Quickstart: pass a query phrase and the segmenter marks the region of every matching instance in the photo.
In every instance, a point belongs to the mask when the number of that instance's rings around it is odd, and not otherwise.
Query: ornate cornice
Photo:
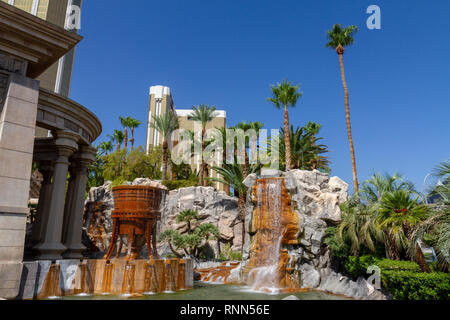
[[[50,23],[24,11],[0,1],[0,50],[4,51],[21,59],[28,63],[28,67],[26,75],[31,78],[37,77],[60,58],[74,47],[83,37]]]

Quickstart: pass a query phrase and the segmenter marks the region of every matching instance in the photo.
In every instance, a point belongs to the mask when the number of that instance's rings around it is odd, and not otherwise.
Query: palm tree
[[[267,100],[273,103],[276,108],[280,109],[282,105],[284,108],[284,129],[286,133],[285,137],[286,155],[286,171],[291,170],[291,151],[289,141],[290,141],[289,132],[289,121],[288,106],[296,107],[295,106],[298,100],[302,95],[302,93],[297,91],[300,86],[294,86],[289,82],[285,79],[281,84],[279,83],[275,86],[276,85],[271,86],[272,92],[272,98],[268,98]]]
[[[117,151],[119,151],[124,140],[124,135],[122,131],[115,129],[113,135],[108,134],[107,136],[108,136],[111,142],[117,143]]]
[[[125,118],[120,116],[119,115],[119,119],[121,123],[124,128],[124,148],[127,149],[128,137],[128,130],[127,130],[130,125],[132,119],[129,116]]]
[[[329,42],[325,46],[335,49],[338,55],[340,64],[342,82],[344,90],[345,100],[346,121],[347,125],[347,131],[350,148],[352,164],[354,193],[357,194],[359,189],[354,148],[351,130],[350,114],[349,107],[349,99],[348,90],[346,82],[345,75],[343,59],[343,55],[345,51],[345,47],[350,45],[354,42],[353,35],[357,30],[357,26],[350,26],[343,28],[340,24],[335,24],[332,29],[328,31],[328,38]]]
[[[407,190],[395,190],[395,191],[384,194],[381,200],[379,213],[377,221],[379,224],[380,228],[390,227],[394,233],[398,233],[402,232],[408,241],[410,246],[413,242],[413,227],[423,221],[427,216],[429,208],[425,205],[418,203],[418,197],[415,199],[411,198],[411,193]],[[420,247],[413,245],[416,247],[415,254],[415,259],[423,272],[430,272],[430,271]]]
[[[140,126],[141,124],[141,122],[139,120],[131,118],[128,124],[128,125],[131,130],[131,137],[130,141],[131,143],[131,150],[133,150],[134,146],[134,140],[135,142],[134,135],[134,130]]]
[[[362,246],[367,247],[370,251],[374,252],[376,251],[375,240],[382,241],[384,237],[383,232],[376,227],[375,220],[375,216],[373,211],[365,204],[361,204],[357,196],[356,195],[340,206],[342,214],[342,219],[336,230],[336,236],[340,243],[349,243],[351,252],[354,256],[358,256]]]
[[[182,223],[182,222],[186,223],[187,227],[187,230],[188,234],[192,234],[192,228],[191,224],[196,222],[200,220],[200,216],[196,210],[188,209],[179,213],[176,218],[177,223]]]
[[[311,170],[315,167],[316,169],[329,170],[329,166],[330,162],[327,157],[321,155],[328,152],[328,148],[326,145],[318,144],[313,145],[313,141],[316,142],[323,138],[318,138],[312,139],[312,134],[307,132],[304,127],[298,127],[294,130],[293,126],[291,126],[289,135],[290,139],[291,159],[291,168],[296,169]],[[279,145],[279,153],[280,161],[282,165],[286,163],[285,132],[283,128],[281,128],[279,137],[275,137],[268,140],[268,145],[272,151],[272,145]]]
[[[306,132],[310,134],[311,136],[312,146],[314,146],[316,141],[316,134],[317,136],[322,126],[321,124],[313,122],[308,122],[306,126],[305,127]],[[314,159],[312,169],[317,169],[317,159]]]
[[[216,127],[214,128],[218,131],[214,131],[219,135],[214,139],[221,141],[222,141],[222,145],[218,147],[221,149],[222,153],[222,163],[221,165],[223,169],[224,167],[226,162],[227,156],[227,151],[226,153],[227,145],[227,128],[223,127]],[[229,194],[230,196],[230,185],[228,184],[224,184],[224,190],[228,196]]]
[[[105,141],[100,143],[98,148],[99,148],[101,154],[108,155],[109,152],[112,152],[113,148],[112,142],[110,141]]]
[[[193,106],[193,110],[190,116],[191,120],[201,122],[202,129],[201,134],[201,139],[202,143],[201,148],[202,155],[201,156],[201,168],[200,181],[200,185],[206,186],[207,170],[207,165],[204,158],[204,151],[206,146],[204,138],[207,124],[212,120],[215,114],[216,107],[202,104],[198,106]]]
[[[163,138],[163,159],[162,176],[162,180],[167,180],[168,151],[168,140],[173,131],[179,127],[178,118],[171,112],[167,112],[167,113],[154,117],[154,120],[150,127],[157,129],[156,130],[160,133]]]
[[[378,208],[384,195],[390,193],[401,190],[404,190],[410,194],[417,193],[414,188],[414,186],[411,182],[406,180],[398,173],[394,173],[393,175],[376,173],[371,176],[370,178],[363,182],[361,190],[358,196],[368,203],[374,210],[378,210]],[[398,230],[394,230],[391,226],[386,225],[382,230],[384,233],[384,242],[386,250],[386,254],[389,259],[396,260],[400,260],[400,252],[404,246],[404,234]]]
[[[238,207],[239,217],[242,222],[242,247],[241,249],[243,253],[245,237],[245,207],[246,195],[247,187],[243,183],[245,178],[243,172],[243,166],[235,161],[231,164],[225,163],[222,167],[213,166],[212,169],[213,170],[220,174],[222,178],[212,177],[206,179],[230,185],[238,194]],[[259,172],[261,168],[260,164],[255,165],[249,165],[249,174]]]

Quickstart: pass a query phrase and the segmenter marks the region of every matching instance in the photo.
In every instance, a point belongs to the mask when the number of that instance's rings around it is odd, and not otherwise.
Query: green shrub
[[[372,265],[378,265],[379,267],[379,259],[369,255],[365,256],[358,257],[350,256],[349,256],[344,264],[344,268],[349,274],[355,278],[362,276],[366,277],[367,275],[367,268]]]
[[[226,243],[223,247],[219,256],[219,259],[222,260],[228,261],[230,260],[234,261],[238,261],[242,260],[242,253],[239,251],[234,251],[231,249],[231,245],[228,243]]]
[[[425,273],[407,271],[387,270],[382,270],[381,275],[382,286],[387,289],[393,296],[394,300],[449,300],[450,290],[450,274],[437,272]]]

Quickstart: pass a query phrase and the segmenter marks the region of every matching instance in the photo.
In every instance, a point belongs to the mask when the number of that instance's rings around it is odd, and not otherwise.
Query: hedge
[[[377,265],[381,270],[381,278],[382,286],[391,293],[395,300],[449,300],[450,290],[450,274],[439,272],[423,273],[417,263],[410,261],[401,261],[377,258],[372,256],[365,256],[357,257],[349,256],[344,265],[347,272],[355,278],[359,276],[367,277],[366,269],[371,265]],[[431,270],[437,271],[436,267],[430,263]]]
[[[383,287],[390,292],[395,300],[449,300],[450,296],[450,274],[438,272],[425,273],[406,271],[386,270],[382,270],[381,275],[381,279]]]

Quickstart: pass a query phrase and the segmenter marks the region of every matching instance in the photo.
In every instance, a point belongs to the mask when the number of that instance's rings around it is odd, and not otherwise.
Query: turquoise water
[[[113,300],[122,299],[145,300],[280,300],[288,296],[293,295],[297,297],[301,300],[345,300],[345,297],[336,296],[320,292],[301,292],[295,293],[269,294],[251,291],[249,288],[243,286],[225,285],[218,285],[195,282],[194,289],[181,291],[174,293],[162,293],[140,297],[130,298],[121,296],[107,295],[96,295],[80,297],[81,296],[73,296],[63,297],[64,300]]]

